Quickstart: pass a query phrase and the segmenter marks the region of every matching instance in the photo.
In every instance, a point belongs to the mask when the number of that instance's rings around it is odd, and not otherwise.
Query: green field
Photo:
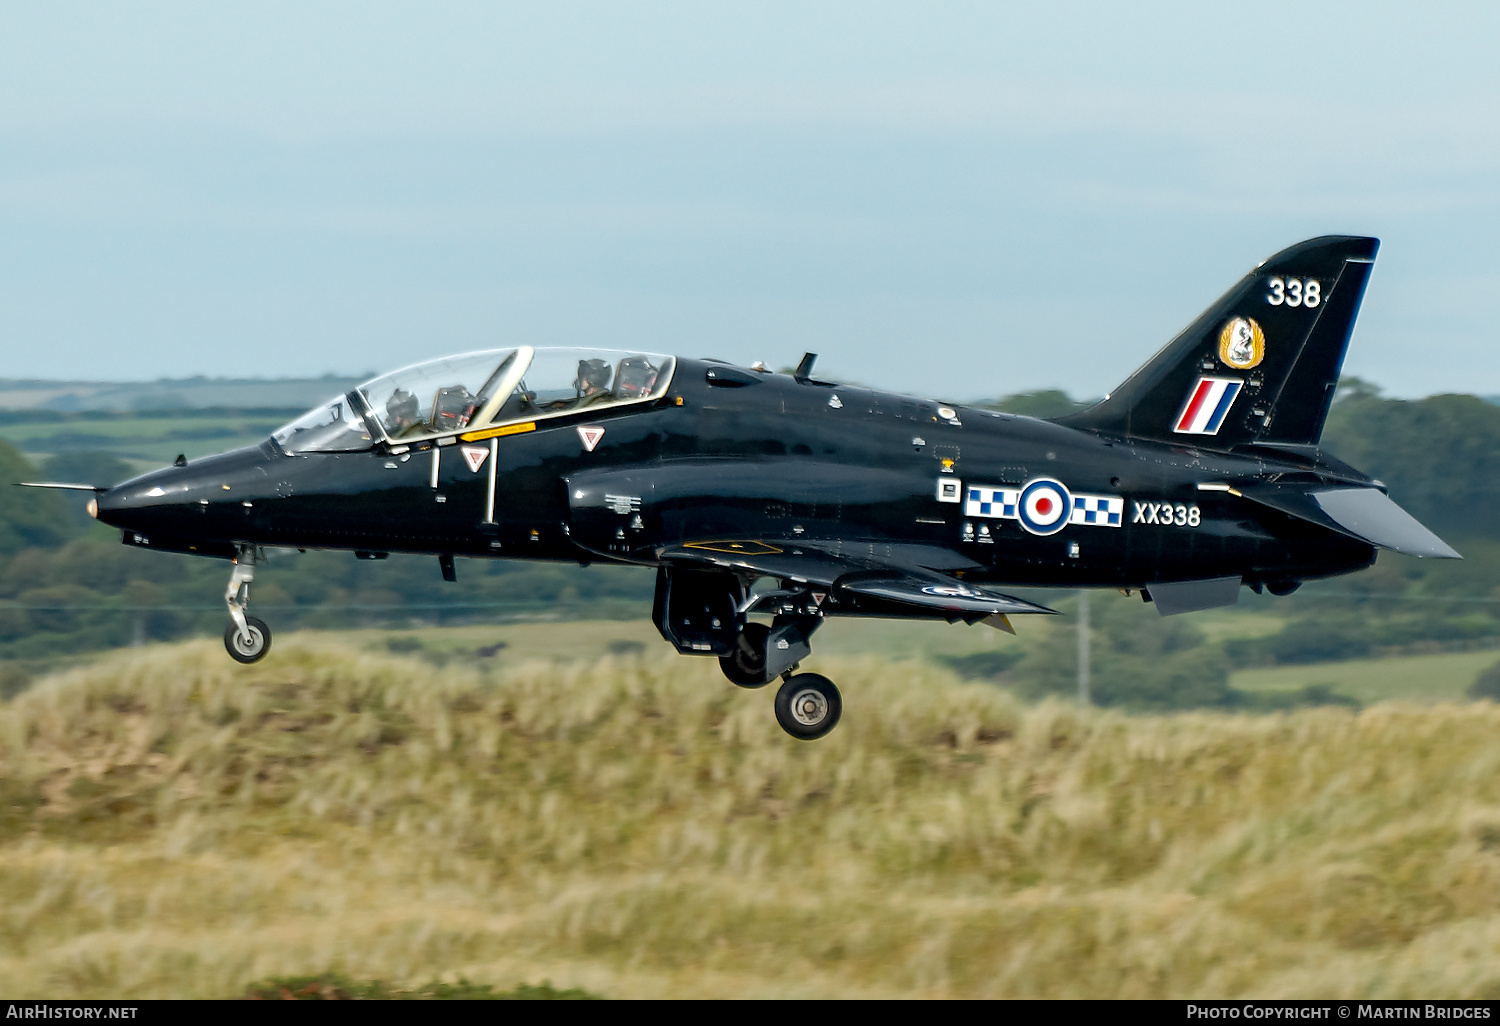
[[[593,661],[609,655],[640,654],[651,657],[672,651],[648,620],[536,621],[445,628],[381,629],[341,632],[301,632],[309,636],[345,641],[375,652],[419,653],[440,660],[509,667],[536,660]],[[1296,692],[1309,686],[1330,685],[1333,693],[1366,705],[1393,700],[1421,702],[1459,701],[1480,672],[1500,662],[1500,650],[1488,650],[1246,669],[1231,674],[1231,687],[1250,692]],[[814,637],[814,654],[804,667],[815,672],[823,661],[862,657],[936,665],[979,652],[1011,650],[1032,643],[1033,621],[1017,617],[1017,638],[986,627],[923,622],[830,618]],[[1195,623],[1210,637],[1256,637],[1272,633],[1282,622],[1277,618],[1259,614],[1238,616],[1196,613]],[[1095,673],[1107,672],[1107,665],[1095,662]],[[709,667],[713,660],[693,659]]]
[[[1459,701],[1480,672],[1500,662],[1500,651],[1492,650],[1445,653],[1293,666],[1280,666],[1242,670],[1232,675],[1231,686],[1257,692],[1292,691],[1312,685],[1330,684],[1334,693],[1351,698],[1364,705],[1396,699],[1420,702]]]
[[[877,656],[818,660],[843,686],[847,712],[838,730],[815,744],[788,739],[771,719],[771,694],[730,687],[710,661],[628,653],[596,661],[435,663],[310,634],[288,634],[264,663],[239,667],[211,640],[118,653],[47,680],[0,708],[0,992],[17,999],[236,997],[257,981],[328,974],[416,990],[434,979],[504,989],[545,982],[609,997],[1500,998],[1500,708],[1491,703],[1305,709],[1293,713],[1126,716],[1051,702],[1033,706],[919,663]],[[513,645],[579,645],[575,624],[507,627]],[[640,640],[634,628],[593,641]]]
[[[60,452],[102,452],[122,457],[140,471],[170,463],[179,453],[195,458],[258,443],[291,418],[280,414],[207,413],[185,410],[178,414],[158,416],[138,416],[60,417],[54,420],[29,420],[16,423],[0,423],[0,438],[18,447],[35,465]]]
[[[473,659],[478,649],[504,644],[491,655],[477,657],[496,660],[499,665],[511,665],[530,660],[593,661],[606,655],[628,653],[663,654],[673,651],[647,619],[624,620],[564,621],[537,620],[506,624],[443,628],[383,629],[327,633],[329,639],[341,639],[379,651],[421,651],[450,658]],[[1017,644],[1014,638],[984,626],[949,625],[944,623],[830,618],[814,637],[815,660],[825,657],[838,658],[864,656],[895,660],[930,662],[941,656],[960,656]],[[708,666],[713,660],[698,659]]]

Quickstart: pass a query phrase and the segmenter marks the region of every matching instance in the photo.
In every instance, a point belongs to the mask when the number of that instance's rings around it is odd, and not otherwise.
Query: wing
[[[842,612],[974,621],[1011,614],[1056,612],[1048,607],[978,587],[941,571],[979,569],[979,565],[956,552],[936,546],[870,543],[825,542],[779,539],[716,539],[689,542],[660,550],[659,559],[669,565],[740,570],[757,577],[773,577],[823,589]]]
[[[900,605],[913,606],[968,616],[1022,613],[1055,613],[1050,608],[1014,597],[988,591],[952,578],[910,567],[894,567],[847,573],[834,582],[835,597],[857,596]]]

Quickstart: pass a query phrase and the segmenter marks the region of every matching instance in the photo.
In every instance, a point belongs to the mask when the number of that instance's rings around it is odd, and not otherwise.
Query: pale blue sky
[[[1401,395],[1453,390],[1500,393],[1493,306],[1500,275],[1494,243],[1500,196],[1500,5],[1277,4],[651,3],[0,4],[0,377],[358,374],[462,349],[524,343],[639,347],[785,365],[814,349],[824,372],[956,400],[1057,385],[1083,395],[1105,392],[1255,262],[1297,239],[1330,231],[1379,235],[1384,242],[1347,367]]]

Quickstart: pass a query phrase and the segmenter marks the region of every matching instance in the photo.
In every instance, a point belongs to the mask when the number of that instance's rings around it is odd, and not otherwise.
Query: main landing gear
[[[827,734],[838,724],[842,710],[841,695],[832,681],[818,673],[795,674],[796,663],[782,673],[783,682],[777,692],[774,709],[777,721],[788,734],[802,740],[814,740]],[[766,673],[768,658],[767,646],[774,629],[758,622],[747,622],[736,637],[732,652],[719,658],[720,667],[727,679],[738,686],[749,689],[759,689],[771,682]]]
[[[776,720],[788,734],[801,740],[816,740],[833,730],[842,715],[842,698],[830,679],[814,673],[796,674],[800,661],[811,654],[809,638],[822,622],[819,598],[805,588],[791,587],[747,597],[739,579],[728,571],[660,570],[653,617],[660,632],[683,654],[715,655],[727,680],[745,689],[760,689],[779,677],[783,680],[774,702]],[[772,614],[770,626],[746,619],[751,611]]]
[[[225,647],[231,657],[239,662],[247,664],[257,662],[269,652],[271,644],[271,633],[267,624],[259,618],[247,615],[250,587],[258,554],[254,547],[240,545],[225,597],[230,620],[224,634]]]
[[[780,726],[793,737],[802,740],[814,740],[827,734],[837,725],[842,713],[841,695],[832,681],[814,672],[787,676],[778,691],[775,701],[775,715]]]
[[[728,680],[740,687],[757,690],[770,682],[766,674],[767,643],[771,629],[761,623],[747,622],[735,637],[731,653],[719,657],[720,668]]]

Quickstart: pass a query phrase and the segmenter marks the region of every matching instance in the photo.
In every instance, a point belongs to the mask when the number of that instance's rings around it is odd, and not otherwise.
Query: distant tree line
[[[1174,708],[1243,706],[1247,698],[1229,687],[1229,674],[1239,667],[1308,664],[1407,652],[1500,647],[1500,405],[1469,395],[1439,395],[1417,400],[1385,399],[1368,382],[1345,378],[1320,442],[1327,451],[1384,482],[1397,502],[1462,552],[1464,560],[1423,560],[1382,552],[1375,566],[1358,574],[1309,584],[1285,600],[1242,594],[1241,605],[1286,614],[1285,626],[1269,637],[1211,642],[1186,618],[1160,618],[1146,604],[1105,600],[1093,604],[1092,663],[1102,668],[1092,688],[1095,703],[1144,711]],[[952,660],[961,673],[1002,681],[1029,695],[1073,695],[1077,686],[1076,633],[1068,623],[1041,626],[1042,643]],[[1048,418],[1066,415],[1088,405],[1054,391],[1022,394],[985,404],[1008,412]],[[1471,696],[1500,698],[1499,665],[1476,681]],[[1338,701],[1337,697],[1315,686],[1287,701]]]

